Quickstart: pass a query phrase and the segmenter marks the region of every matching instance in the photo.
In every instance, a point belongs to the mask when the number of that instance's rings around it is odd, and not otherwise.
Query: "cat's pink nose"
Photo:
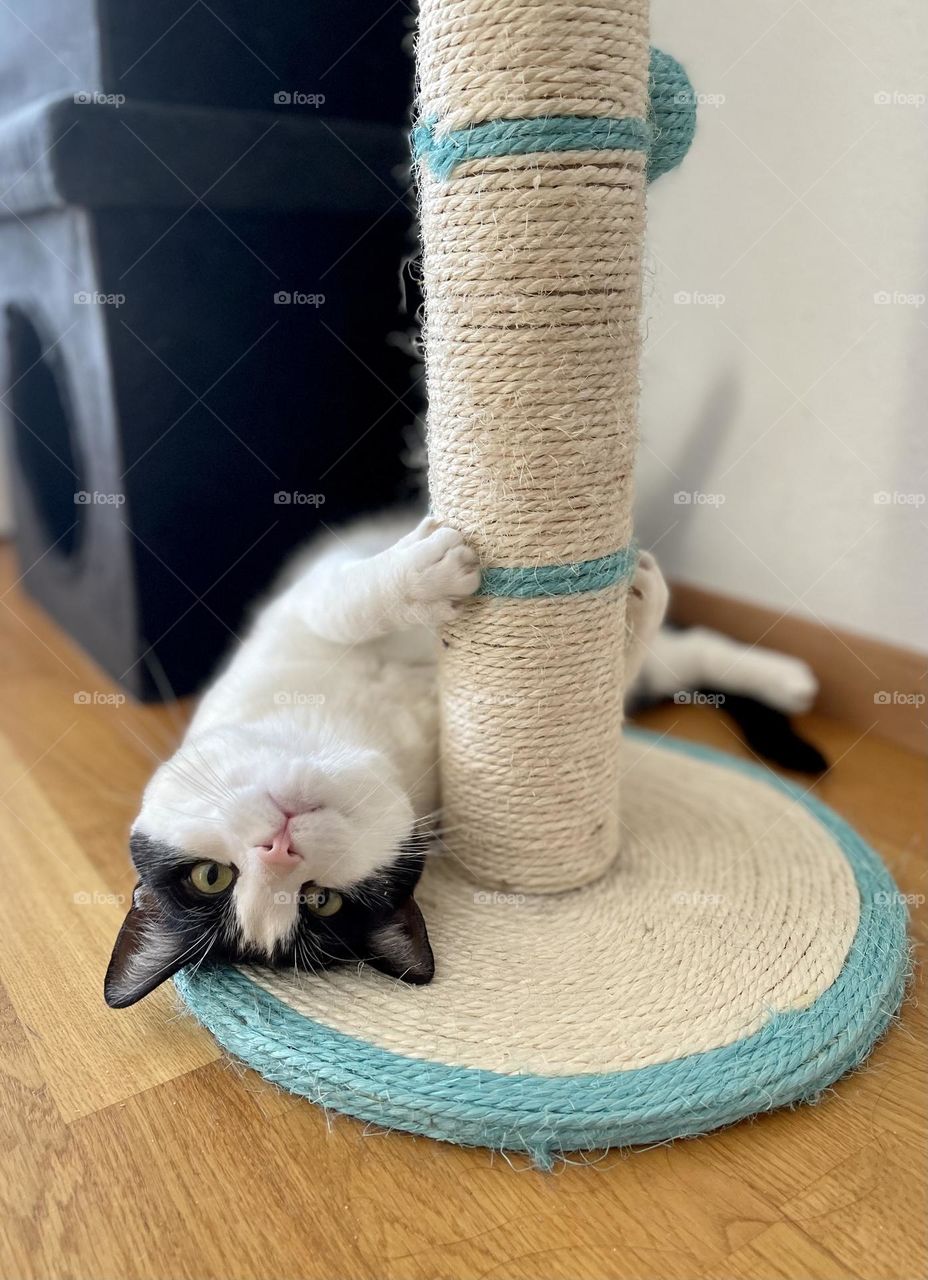
[[[286,869],[291,867],[302,860],[301,855],[291,849],[290,844],[289,822],[275,836],[271,844],[259,846],[257,851],[260,859],[265,865],[280,869]]]

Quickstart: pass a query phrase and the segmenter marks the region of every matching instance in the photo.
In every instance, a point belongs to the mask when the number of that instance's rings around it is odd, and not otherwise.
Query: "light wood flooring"
[[[0,1016],[0,1274],[6,1280],[181,1280],[478,1280],[552,1280],[860,1277],[905,1280],[926,1274],[924,1013],[914,996],[865,1069],[840,1083],[821,1105],[777,1113],[693,1141],[630,1153],[609,1153],[595,1164],[543,1174],[502,1158],[397,1134],[379,1134],[281,1093],[221,1055],[208,1035],[181,1013],[169,988],[125,1013],[110,1012],[101,1001],[101,978],[131,883],[124,836],[154,758],[169,750],[179,727],[167,709],[75,701],[75,693],[116,691],[15,586],[8,558],[0,591]],[[882,851],[906,894],[928,893],[924,844],[925,778],[922,760],[858,728],[812,715],[804,727],[836,763],[816,790]],[[648,714],[644,723],[744,754],[722,716],[705,708],[667,707]]]

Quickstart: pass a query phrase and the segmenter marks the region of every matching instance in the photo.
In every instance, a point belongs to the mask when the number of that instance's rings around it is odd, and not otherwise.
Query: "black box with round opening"
[[[74,438],[74,420],[61,359],[50,339],[41,337],[36,320],[15,304],[6,307],[9,383],[6,400],[17,470],[23,479],[27,497],[35,505],[37,521],[54,553],[67,559],[76,552],[82,530],[81,506],[87,494],[82,484]]]
[[[202,105],[224,99],[205,90],[196,104],[184,105],[183,78],[164,87],[163,102],[100,102],[101,79],[89,103],[64,94],[0,119],[0,161],[8,190],[0,207],[1,413],[7,422],[22,583],[114,678],[142,699],[199,687],[233,642],[248,603],[264,588],[288,550],[319,526],[386,503],[403,491],[402,443],[417,408],[410,358],[388,336],[407,322],[399,312],[398,267],[408,247],[409,223],[401,170],[407,156],[403,116],[409,83],[402,14],[366,3],[325,19],[339,24],[339,48],[348,49],[376,15],[383,18],[373,35],[388,86],[380,121],[361,118],[372,102],[351,88],[352,56],[345,56],[345,119],[310,111],[230,110]],[[70,31],[74,14],[50,3],[46,43],[57,20]],[[245,96],[256,104],[256,81]]]

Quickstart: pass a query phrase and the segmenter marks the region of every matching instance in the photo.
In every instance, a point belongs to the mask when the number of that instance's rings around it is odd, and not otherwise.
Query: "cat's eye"
[[[327,917],[332,916],[340,910],[343,904],[342,896],[336,889],[314,888],[307,891],[304,899],[309,910],[314,914],[321,917]]]
[[[188,877],[191,886],[199,893],[206,895],[216,895],[225,891],[231,884],[234,878],[234,873],[232,867],[213,861],[206,861],[196,864],[190,871]]]

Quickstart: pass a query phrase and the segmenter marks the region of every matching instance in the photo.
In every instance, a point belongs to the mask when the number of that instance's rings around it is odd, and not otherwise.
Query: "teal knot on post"
[[[690,147],[696,128],[696,99],[694,90],[685,70],[676,59],[656,48],[651,48],[649,69],[649,90],[650,120],[653,136],[648,162],[647,177],[652,181],[679,165]]]

